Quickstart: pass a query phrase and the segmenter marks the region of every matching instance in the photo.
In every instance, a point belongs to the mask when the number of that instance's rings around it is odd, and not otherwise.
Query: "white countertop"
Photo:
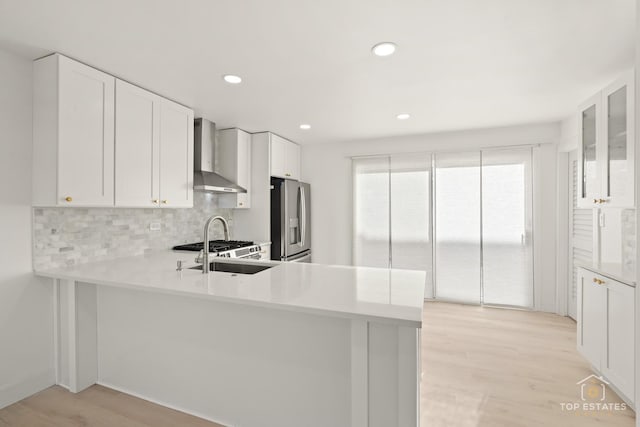
[[[146,255],[82,264],[73,267],[36,271],[36,275],[79,282],[173,294],[315,314],[376,321],[414,327],[421,327],[426,272],[286,262],[277,264],[273,267],[253,275],[212,272],[207,275],[198,270],[190,270],[186,267],[194,265],[191,261],[196,254],[192,252],[158,251]],[[186,260],[184,271],[176,272],[176,260]],[[249,263],[265,264],[263,262],[245,261]]]
[[[595,263],[577,262],[575,266],[581,267],[593,272],[634,287],[636,286],[636,271],[629,267],[619,263]]]

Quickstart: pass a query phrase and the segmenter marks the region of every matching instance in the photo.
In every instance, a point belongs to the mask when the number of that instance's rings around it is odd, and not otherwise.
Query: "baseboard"
[[[55,385],[54,372],[52,371],[47,371],[32,376],[18,383],[14,384],[2,385],[0,389],[0,409],[10,405],[54,385]]]
[[[190,415],[228,427],[234,427],[234,425],[229,422],[217,419],[215,419],[197,412],[185,409],[175,405],[170,404],[166,402],[160,401],[132,391],[125,388],[113,385],[106,382],[98,381],[97,384],[110,389],[135,397],[145,400],[158,405],[184,413]]]

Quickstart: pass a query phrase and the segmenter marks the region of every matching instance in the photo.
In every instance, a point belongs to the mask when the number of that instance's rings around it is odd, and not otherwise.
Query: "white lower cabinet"
[[[635,289],[629,286],[613,281],[608,281],[606,287],[607,292],[606,323],[606,337],[607,341],[601,369],[607,378],[624,394],[633,400],[635,395],[634,390],[634,361],[635,323],[634,319]]]
[[[577,349],[597,371],[605,376],[612,386],[624,395],[629,401],[633,402],[635,397],[634,379],[635,375],[634,359],[635,351],[635,288],[585,269],[581,268],[578,270],[577,321]]]

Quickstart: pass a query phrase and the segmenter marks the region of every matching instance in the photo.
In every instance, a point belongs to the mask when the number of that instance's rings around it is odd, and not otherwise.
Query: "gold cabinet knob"
[[[598,283],[598,279],[597,278],[593,278],[593,282],[596,283]]]
[[[67,196],[65,199],[66,202],[72,202],[73,199],[71,198],[73,197]]]
[[[595,278],[593,278],[593,282],[600,285],[605,284],[605,281]]]
[[[602,203],[606,203],[607,200],[603,199],[599,199],[599,201],[597,202]]]
[[[162,200],[162,204],[168,204],[168,200]]]
[[[151,201],[155,204],[158,204],[159,200],[158,199],[154,199]]]
[[[243,206],[243,203],[241,202],[240,201],[239,206]]]
[[[593,203],[596,204],[594,203],[598,203],[598,199],[593,199]]]
[[[288,177],[292,175],[288,173],[286,173],[285,176],[289,176]]]

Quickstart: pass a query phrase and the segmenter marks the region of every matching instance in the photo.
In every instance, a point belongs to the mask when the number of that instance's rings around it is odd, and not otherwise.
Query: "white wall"
[[[636,175],[635,183],[636,199],[637,204],[640,199],[640,184],[638,181],[638,165],[640,165],[640,109],[638,106],[640,99],[640,0],[636,1],[636,47],[635,70],[636,91],[635,98],[635,140],[635,153]],[[635,331],[635,385],[636,383],[635,404],[636,408],[640,408],[640,309],[640,290],[636,288],[636,299],[635,310],[636,314]],[[636,250],[636,265],[640,267],[640,251]],[[640,224],[640,209],[636,209],[636,224]],[[640,242],[640,231],[638,225],[636,228],[636,242]],[[640,427],[640,417],[636,416],[636,426]]]
[[[32,68],[31,61],[0,50],[0,79],[2,86],[0,103],[0,408],[41,390],[54,383],[54,377],[52,293],[51,285],[35,278],[32,273],[31,240],[31,202]]]
[[[519,126],[429,134],[342,143],[322,144],[302,146],[302,180],[310,183],[312,187],[312,247],[314,263],[351,265],[352,231],[352,195],[351,156],[434,151],[455,151],[488,147],[530,144],[543,144],[537,151],[534,190],[540,195],[534,211],[536,234],[537,308],[546,311],[556,312],[555,262],[556,204],[556,159],[557,145],[560,140],[560,123],[548,123]]]

